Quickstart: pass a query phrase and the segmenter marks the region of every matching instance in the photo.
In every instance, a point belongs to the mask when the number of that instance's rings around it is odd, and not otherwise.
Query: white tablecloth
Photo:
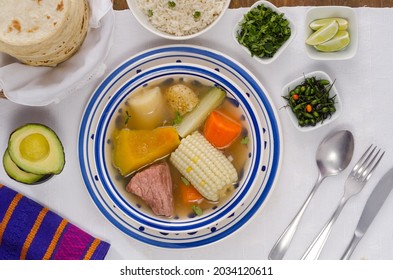
[[[355,151],[350,167],[338,176],[327,178],[322,184],[308,208],[286,257],[288,259],[299,259],[309,244],[334,211],[343,193],[343,184],[350,170],[367,146],[373,143],[386,150],[386,155],[362,192],[349,201],[335,224],[320,259],[338,259],[349,242],[368,196],[377,182],[393,164],[393,94],[392,90],[393,72],[393,34],[390,29],[393,24],[393,9],[356,8],[359,21],[359,46],[357,54],[353,59],[344,61],[313,61],[306,56],[304,44],[304,18],[307,7],[284,7],[283,11],[294,20],[298,31],[295,39],[283,55],[270,65],[260,65],[242,52],[231,37],[232,28],[245,11],[244,9],[229,10],[218,25],[199,38],[182,43],[196,44],[215,49],[229,55],[251,70],[263,84],[272,98],[281,121],[283,137],[283,149],[282,168],[273,193],[268,201],[249,223],[229,237],[209,246],[187,250],[171,250],[153,247],[141,243],[125,235],[108,221],[99,211],[90,198],[80,174],[77,153],[77,140],[80,120],[87,100],[99,81],[94,82],[59,103],[43,107],[26,107],[4,100],[0,100],[0,149],[2,153],[6,147],[9,133],[21,124],[28,122],[42,122],[53,128],[58,133],[64,144],[67,162],[63,172],[46,183],[38,186],[27,186],[11,181],[0,166],[0,182],[17,190],[50,208],[88,232],[111,243],[107,259],[266,259],[272,246],[303,203],[317,178],[317,168],[315,162],[315,152],[320,141],[333,130],[350,129],[355,136]],[[330,125],[312,132],[303,133],[298,131],[290,121],[285,110],[281,109],[281,90],[284,84],[302,74],[316,70],[326,71],[336,82],[337,89],[341,95],[344,110],[340,118]],[[107,73],[128,57],[146,49],[166,44],[180,43],[164,40],[151,34],[138,24],[129,10],[115,12],[115,43],[107,59]],[[393,259],[393,225],[391,213],[393,213],[393,195],[391,195],[353,254],[353,259]]]

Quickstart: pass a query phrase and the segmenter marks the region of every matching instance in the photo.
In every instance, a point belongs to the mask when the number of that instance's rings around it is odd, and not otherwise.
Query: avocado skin
[[[52,174],[58,174],[62,172],[65,164],[65,155],[63,146],[57,135],[52,129],[45,125],[37,123],[28,123],[13,131],[9,137],[8,150],[11,160],[22,170],[29,173],[45,175]],[[27,159],[23,158],[20,152],[19,145],[24,138],[35,133],[42,134],[50,144],[49,156],[41,161],[30,161]]]
[[[4,154],[3,159],[3,165],[6,172],[9,177],[19,182],[27,184],[31,184],[35,183],[39,181],[44,177],[47,175],[35,174],[26,172],[22,170],[14,163],[9,155],[8,149],[7,149]]]

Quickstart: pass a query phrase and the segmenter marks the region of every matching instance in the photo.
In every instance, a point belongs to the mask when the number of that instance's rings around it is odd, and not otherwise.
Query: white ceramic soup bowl
[[[128,236],[149,245],[173,249],[183,249],[204,246],[224,239],[245,225],[263,206],[272,192],[280,169],[282,151],[281,130],[276,111],[265,89],[251,73],[236,61],[217,51],[197,46],[187,45],[171,45],[146,50],[126,60],[113,70],[102,82],[93,93],[87,105],[81,122],[78,146],[78,151],[82,177],[92,200],[103,215],[115,226]],[[119,106],[139,88],[144,85],[151,85],[160,80],[179,76],[218,86],[225,90],[231,103],[237,106],[242,115],[241,119],[250,141],[246,145],[245,160],[237,187],[225,201],[204,211],[203,216],[165,218],[153,215],[149,207],[135,201],[125,190],[124,182],[119,183],[117,171],[112,167],[111,152],[111,136],[113,121],[118,115]]]

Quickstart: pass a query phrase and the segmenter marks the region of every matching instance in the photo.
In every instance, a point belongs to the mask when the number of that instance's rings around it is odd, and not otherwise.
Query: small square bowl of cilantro
[[[313,7],[308,9],[305,19],[305,35],[304,40],[307,54],[311,59],[318,60],[344,60],[352,58],[356,55],[358,44],[358,29],[357,16],[353,8],[342,6],[322,6],[320,7]]]
[[[243,16],[236,25],[233,31],[233,36],[235,40],[240,46],[244,50],[256,60],[263,64],[270,64],[280,56],[292,41],[296,34],[296,30],[295,26],[288,16],[281,12],[278,8],[268,1],[256,1]]]

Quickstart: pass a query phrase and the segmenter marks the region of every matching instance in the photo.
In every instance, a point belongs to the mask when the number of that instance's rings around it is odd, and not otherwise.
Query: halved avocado
[[[33,123],[24,125],[14,131],[10,136],[8,146],[8,150],[11,160],[21,169],[29,173],[40,174],[58,174],[63,170],[65,163],[65,157],[63,145],[54,131],[45,125]]]
[[[9,149],[7,149],[4,154],[3,159],[3,165],[5,170],[9,177],[13,179],[22,183],[28,184],[32,184],[37,182],[42,179],[45,175],[40,175],[26,172],[22,170],[14,163],[9,155],[8,150]]]

